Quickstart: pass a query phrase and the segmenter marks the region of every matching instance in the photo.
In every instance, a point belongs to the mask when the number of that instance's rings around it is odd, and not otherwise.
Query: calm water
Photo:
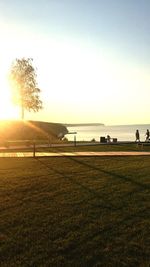
[[[94,137],[96,141],[99,141],[100,140],[100,136],[105,136],[105,137],[109,134],[111,138],[117,138],[119,142],[120,141],[135,141],[135,133],[136,129],[138,129],[140,133],[140,139],[141,141],[145,141],[145,134],[147,129],[149,129],[150,131],[150,124],[147,124],[143,125],[131,125],[111,126],[87,126],[67,127],[68,131],[71,132],[77,132],[77,133],[76,137],[77,141],[91,141]],[[70,134],[69,136],[69,134],[65,136],[69,139],[67,140],[72,140],[74,139],[74,135]]]

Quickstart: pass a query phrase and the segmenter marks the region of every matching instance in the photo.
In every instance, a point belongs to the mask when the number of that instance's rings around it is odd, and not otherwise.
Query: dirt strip
[[[108,152],[110,151],[104,152],[90,152],[86,151],[88,152],[63,152],[59,153],[45,152],[36,152],[35,155],[37,157],[63,157],[72,156],[70,157],[79,156],[141,156],[150,155],[150,152],[135,152],[137,151],[129,152],[122,151]],[[32,157],[34,156],[33,152],[1,152],[0,155],[1,158],[6,157],[4,158],[11,157]]]

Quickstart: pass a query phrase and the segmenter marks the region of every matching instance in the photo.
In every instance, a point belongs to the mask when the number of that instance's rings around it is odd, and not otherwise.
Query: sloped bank
[[[51,138],[56,139],[60,139],[64,137],[64,135],[68,133],[68,132],[67,128],[63,125],[59,123],[53,123],[38,121],[12,121],[8,120],[6,121],[1,121],[0,124],[0,137],[1,141],[4,140],[30,140],[49,139]]]

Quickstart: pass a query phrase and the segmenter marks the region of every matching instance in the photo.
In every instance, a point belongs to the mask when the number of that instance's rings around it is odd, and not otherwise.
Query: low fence
[[[115,144],[117,146],[121,145],[123,147],[123,151],[126,145],[135,145],[136,149],[140,150],[145,148],[146,147],[150,146],[150,142],[136,142],[130,141],[132,142],[125,141],[127,142],[117,141],[116,143],[116,140],[108,143],[109,142],[65,142],[67,143],[62,142],[54,143],[50,143],[49,140],[31,141],[33,140],[16,140],[10,141],[7,140],[6,142],[0,143],[0,150],[1,156],[2,158],[2,153],[12,153],[20,154],[24,153],[29,152],[31,157],[36,157],[36,152],[46,153],[47,152],[56,152],[57,147],[58,148],[62,148],[73,147],[79,146],[77,147],[90,146],[112,146],[112,148]],[[83,147],[81,150],[84,151]]]
[[[66,142],[58,140],[56,140],[58,141],[53,143],[49,140],[12,140],[8,140],[0,142],[0,153],[10,152],[14,153],[24,152],[31,152],[34,158],[36,153],[37,152],[41,150],[43,151],[49,150],[49,148],[54,148],[68,146],[76,146],[76,140],[75,140],[72,142]]]

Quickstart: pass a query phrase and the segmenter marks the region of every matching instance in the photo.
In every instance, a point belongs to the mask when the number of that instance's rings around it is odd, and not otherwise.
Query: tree
[[[36,82],[37,75],[35,70],[32,64],[34,59],[30,58],[23,58],[21,59],[17,59],[13,62],[11,67],[10,74],[11,85],[13,89],[13,98],[16,104],[20,106],[21,108],[21,118],[24,119],[24,112],[25,110],[37,112],[42,108],[42,102],[39,97],[39,93],[42,91],[37,87],[37,80]]]

